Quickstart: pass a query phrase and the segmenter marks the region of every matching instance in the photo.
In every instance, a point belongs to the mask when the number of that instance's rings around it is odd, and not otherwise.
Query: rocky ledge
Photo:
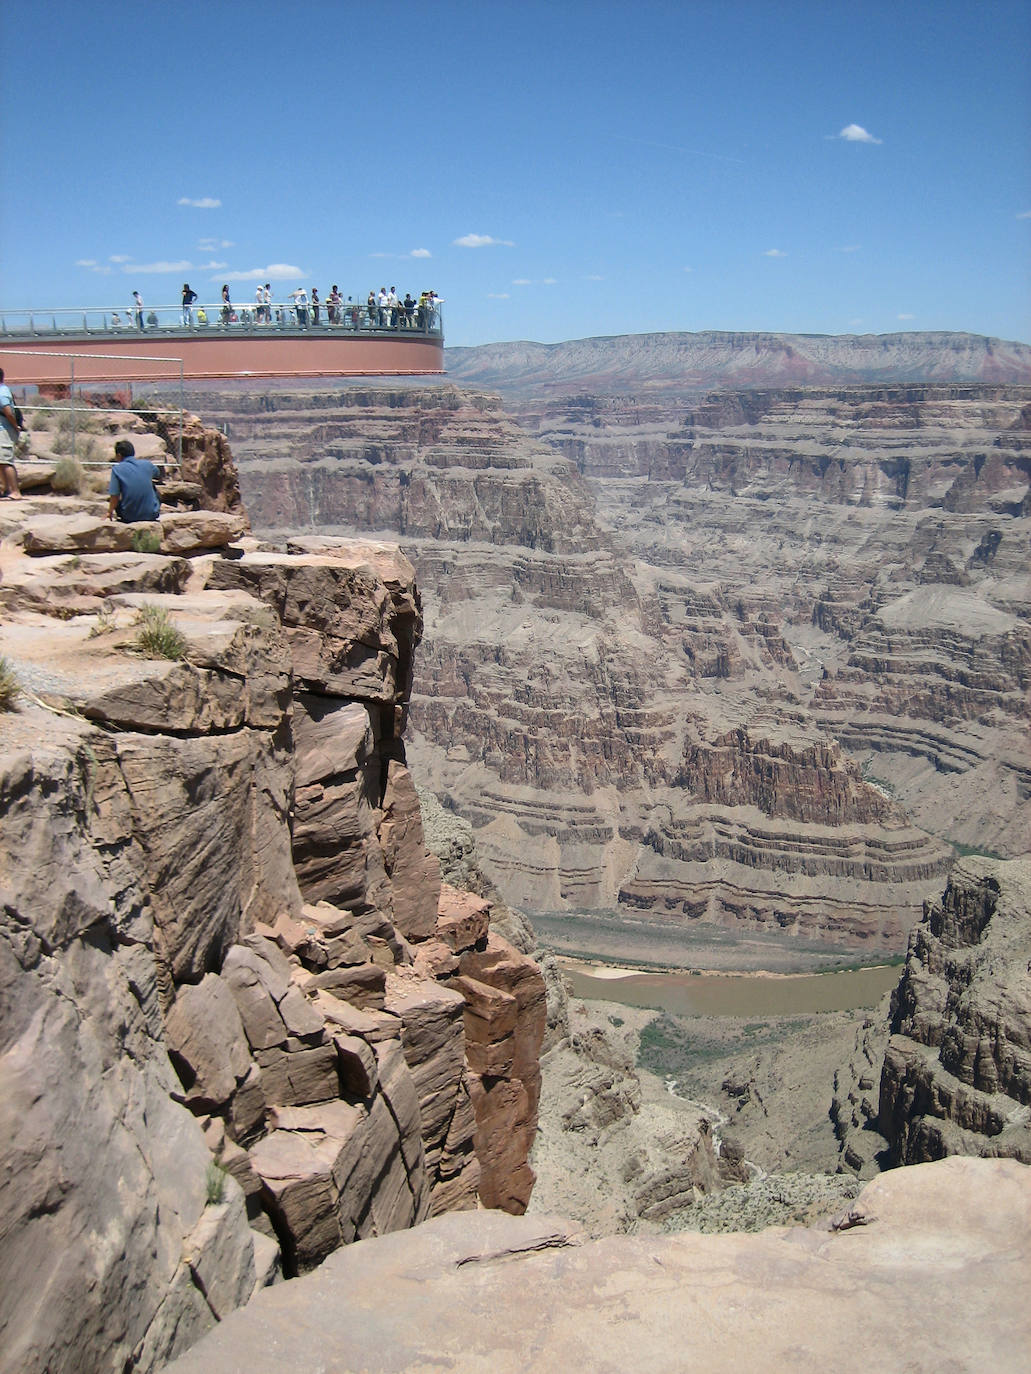
[[[445,885],[423,841],[420,812],[402,741],[422,610],[411,564],[390,545],[324,540],[316,551],[275,554],[246,539],[221,552],[157,553],[71,551],[29,554],[53,543],[53,499],[11,502],[0,547],[0,655],[21,689],[0,713],[0,1130],[4,1146],[0,1209],[0,1368],[6,1371],[151,1370],[174,1357],[266,1282],[311,1268],[340,1244],[409,1226],[434,1214],[481,1204],[522,1212],[529,1196],[546,994],[537,965],[490,929],[490,902]],[[147,625],[160,627],[160,647],[144,643]],[[237,514],[200,513],[206,521],[238,522]]]
[[[316,1274],[263,1293],[173,1366],[177,1374],[285,1374],[306,1366],[326,1373],[452,1370],[467,1374],[520,1374],[529,1370],[589,1369],[604,1374],[674,1374],[696,1368],[719,1374],[759,1369],[774,1374],[877,1368],[924,1374],[990,1369],[1005,1374],[1025,1370],[1031,1323],[1025,1296],[1031,1230],[1031,1172],[1012,1162],[957,1159],[881,1175],[846,1211],[819,1229],[772,1228],[758,1235],[586,1239],[556,1218],[466,1214],[440,1218],[415,1232],[364,1243],[333,1255]]]

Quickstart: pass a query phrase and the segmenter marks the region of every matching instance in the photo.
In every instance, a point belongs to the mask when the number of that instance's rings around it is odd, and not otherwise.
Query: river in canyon
[[[893,964],[817,974],[773,975],[766,973],[726,973],[681,971],[657,973],[624,971],[563,958],[559,961],[575,997],[590,1000],[601,1000],[683,1016],[764,1016],[810,1014],[873,1007],[897,984],[902,967]]]

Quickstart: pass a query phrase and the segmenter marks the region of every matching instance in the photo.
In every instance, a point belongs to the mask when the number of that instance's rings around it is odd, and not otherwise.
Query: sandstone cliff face
[[[0,1367],[12,1370],[155,1369],[278,1273],[308,1270],[339,1245],[478,1202],[522,1211],[534,1180],[527,1159],[536,1119],[546,998],[538,968],[489,929],[489,902],[443,886],[423,841],[419,808],[401,741],[422,614],[411,565],[393,547],[347,544],[287,556],[235,548],[233,557],[74,553],[23,555],[34,526],[39,548],[94,537],[90,503],[37,499],[3,515],[1,651],[24,688],[15,710],[0,712],[0,1079],[7,1153],[1,1190]],[[136,643],[142,605],[163,610],[185,642],[182,659],[143,657]]]
[[[880,1079],[879,1129],[887,1137],[894,1163],[916,1163],[956,1154],[1014,1158],[1031,1164],[1031,861],[1000,862],[968,858],[956,868],[940,901],[927,903],[923,921],[913,930],[905,971],[893,999],[891,1034]]]

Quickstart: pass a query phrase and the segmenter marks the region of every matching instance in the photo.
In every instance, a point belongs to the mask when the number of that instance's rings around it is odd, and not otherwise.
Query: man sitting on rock
[[[125,439],[116,441],[114,449],[116,460],[111,471],[107,519],[113,519],[116,513],[119,520],[125,523],[157,520],[160,512],[160,500],[154,484],[163,478],[163,471],[150,461],[136,458],[133,443]]]

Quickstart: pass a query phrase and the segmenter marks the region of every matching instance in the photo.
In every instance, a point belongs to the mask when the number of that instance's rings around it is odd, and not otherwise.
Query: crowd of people
[[[214,305],[198,304],[199,295],[185,282],[181,294],[181,324],[187,328],[203,328],[213,324],[223,327],[264,325],[282,328],[341,327],[354,329],[380,329],[430,331],[438,325],[441,299],[434,291],[423,291],[416,300],[409,291],[400,299],[394,286],[371,290],[365,301],[357,301],[351,296],[344,298],[335,283],[324,299],[315,286],[308,293],[302,286],[288,293],[288,303],[274,301],[270,282],[257,287],[253,305],[234,306],[228,283],[222,286],[220,304]],[[134,328],[140,331],[162,324],[154,310],[147,311],[140,293],[134,290],[131,305],[123,317],[117,310],[111,314],[111,329]]]
[[[214,323],[225,328],[235,324],[302,328],[338,327],[429,331],[437,325],[442,298],[433,291],[423,291],[416,299],[409,291],[400,299],[394,286],[370,290],[365,301],[357,301],[351,296],[344,298],[335,283],[323,300],[316,286],[309,292],[302,286],[288,293],[288,304],[274,301],[270,282],[257,286],[253,305],[235,306],[227,283],[222,286],[220,304],[216,306],[198,305],[199,297],[187,282],[183,284],[181,295],[181,323],[186,328],[206,327]],[[112,315],[111,328],[134,327],[140,330],[158,326],[159,321],[154,311],[148,313],[139,292],[135,291],[124,322],[117,311]]]

